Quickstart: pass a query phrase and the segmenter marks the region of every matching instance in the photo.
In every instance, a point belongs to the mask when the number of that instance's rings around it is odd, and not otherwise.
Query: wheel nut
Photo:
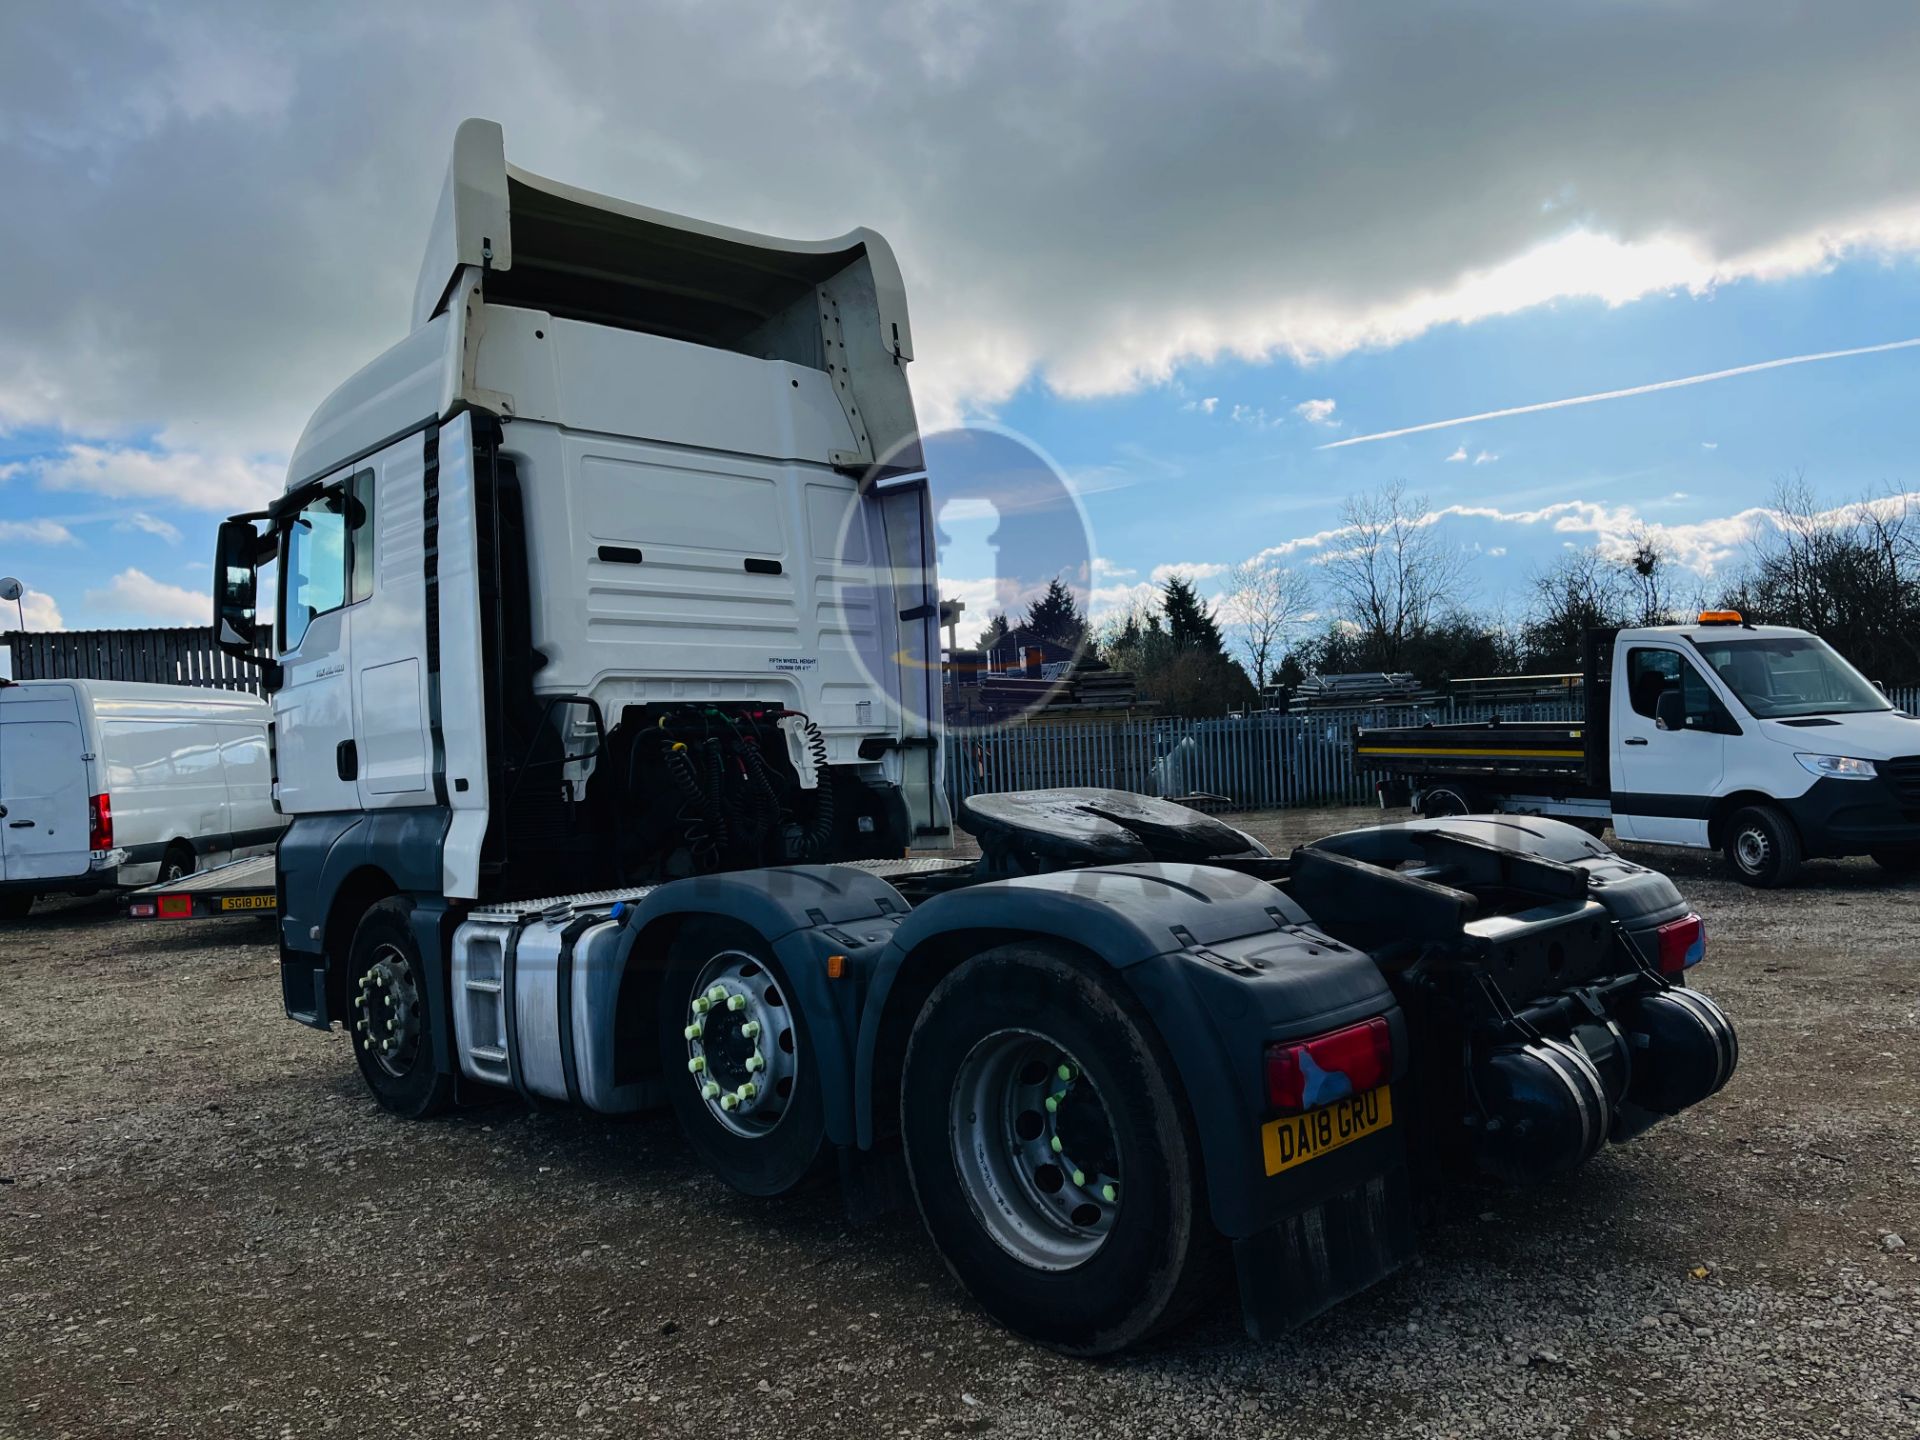
[[[1114,1203],[1117,1199],[1117,1187],[1112,1184],[1107,1184],[1102,1187],[1101,1194],[1102,1198],[1109,1203]]]
[[[721,1095],[718,1102],[724,1111],[731,1111],[738,1107],[739,1102],[736,1096],[730,1093]]]
[[[687,1067],[690,1073],[699,1074],[706,1070],[706,1062],[704,1056],[693,1056],[687,1063]]]
[[[758,1092],[755,1082],[748,1081],[740,1085],[735,1092],[740,1101],[744,1102],[753,1099]]]
[[[745,1062],[746,1069],[751,1073],[761,1070],[765,1064],[764,1058],[756,1050]]]
[[[699,1037],[702,1033],[702,1026],[695,1024],[691,1024],[683,1028],[683,1035],[685,1039],[692,1040]]]
[[[742,1027],[742,1034],[749,1040],[757,1039],[761,1032],[760,1021],[748,1021]]]
[[[1072,1174],[1072,1182],[1077,1187],[1084,1187],[1086,1179],[1084,1172],[1076,1168]]]
[[[1063,1146],[1061,1139],[1056,1135],[1050,1139],[1050,1147],[1054,1154],[1058,1154],[1062,1152]]]
[[[735,994],[727,997],[726,1004],[728,1011],[737,1013],[745,1008],[747,1001],[744,995]]]
[[[715,1082],[710,1080],[702,1085],[701,1090],[702,1097],[710,1101],[719,1096],[722,1088]]]
[[[1057,1075],[1060,1080],[1070,1082],[1073,1078],[1073,1072],[1072,1067],[1066,1064],[1061,1064],[1057,1069]]]
[[[706,997],[711,1004],[719,1004],[725,1002],[729,994],[723,985],[715,984],[706,993]]]
[[[697,1017],[704,1017],[711,1008],[711,1003],[704,995],[696,998],[692,1001],[691,1007],[693,1014]]]
[[[1044,1102],[1046,1110],[1050,1113],[1057,1113],[1059,1102],[1059,1096],[1049,1095]]]

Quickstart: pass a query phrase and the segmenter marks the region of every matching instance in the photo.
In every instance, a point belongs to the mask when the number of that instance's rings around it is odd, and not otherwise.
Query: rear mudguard
[[[771,946],[784,972],[792,1000],[806,1018],[810,1048],[821,1086],[828,1140],[842,1146],[853,1144],[855,1124],[853,1065],[863,983],[911,907],[890,884],[863,870],[848,866],[793,866],[699,876],[660,885],[620,914],[628,936],[621,964],[662,968],[678,923],[694,915],[712,915],[743,923],[759,933]],[[833,956],[845,957],[837,967],[828,963]]]
[[[1023,938],[1044,937],[1089,952],[1112,966],[1151,1016],[1172,1059],[1198,1132],[1212,1217],[1230,1238],[1252,1235],[1328,1195],[1402,1163],[1400,1136],[1392,1130],[1366,1138],[1275,1181],[1265,1174],[1260,1133],[1265,1114],[1264,1044],[1315,1033],[1376,1015],[1387,1016],[1394,1032],[1397,1079],[1408,1054],[1403,1016],[1370,957],[1318,933],[1298,905],[1266,882],[1234,871],[1194,864],[1146,863],[1067,871],[987,883],[933,897],[899,925],[883,948],[866,988],[855,1067],[856,1139],[861,1148],[872,1148],[896,1097],[876,1091],[897,1077],[878,1074],[883,1038],[891,1027],[911,1024],[911,1014],[889,1013],[888,996],[913,966]]]

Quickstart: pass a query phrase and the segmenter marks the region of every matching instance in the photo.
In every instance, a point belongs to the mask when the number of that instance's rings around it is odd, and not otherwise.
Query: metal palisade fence
[[[946,741],[946,783],[955,809],[967,795],[1073,786],[1103,787],[1173,798],[1194,795],[1220,796],[1232,810],[1371,803],[1374,779],[1354,767],[1353,736],[1356,728],[1488,721],[1569,721],[1584,718],[1579,699],[1513,703],[1440,703],[1319,710],[1291,714],[1259,713],[1197,720],[1169,717],[1031,723],[987,731],[950,734]],[[1895,706],[1920,714],[1920,687],[1892,692]]]

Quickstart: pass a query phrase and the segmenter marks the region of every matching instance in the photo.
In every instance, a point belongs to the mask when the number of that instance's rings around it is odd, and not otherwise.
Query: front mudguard
[[[1066,871],[983,884],[931,898],[900,925],[880,954],[865,996],[855,1066],[856,1137],[863,1149],[874,1146],[897,1077],[881,1064],[889,1029],[909,1025],[913,1017],[887,1002],[915,967],[943,963],[1008,941],[1041,937],[1087,952],[1110,964],[1150,1016],[1170,1055],[1198,1135],[1212,1219],[1228,1237],[1251,1236],[1339,1191],[1402,1163],[1400,1136],[1391,1130],[1360,1140],[1282,1178],[1266,1176],[1260,1131],[1265,1118],[1264,1048],[1269,1041],[1306,1036],[1382,1014],[1393,1026],[1397,1063],[1405,1069],[1405,1021],[1372,959],[1313,930],[1297,904],[1265,882],[1234,871],[1200,865],[1151,863]]]

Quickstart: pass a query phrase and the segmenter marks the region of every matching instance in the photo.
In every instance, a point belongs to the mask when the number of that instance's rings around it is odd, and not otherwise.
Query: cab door
[[[1708,817],[1723,774],[1726,733],[1735,726],[1693,660],[1676,646],[1650,643],[1622,646],[1614,686],[1612,774],[1614,829],[1620,839],[1705,848],[1708,844]],[[1662,696],[1679,695],[1682,722],[1677,728],[1661,724]],[[1671,720],[1674,703],[1664,706]]]
[[[282,667],[282,683],[274,698],[279,800],[285,814],[317,814],[357,810],[357,749],[354,738],[350,628],[348,622],[350,564],[355,547],[369,544],[364,516],[350,498],[347,474],[343,473],[319,489],[286,524],[281,536],[276,650]]]

